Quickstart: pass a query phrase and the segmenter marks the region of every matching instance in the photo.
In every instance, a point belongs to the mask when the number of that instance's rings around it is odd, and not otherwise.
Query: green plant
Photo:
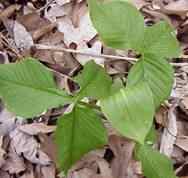
[[[153,134],[152,129],[153,119],[155,111],[165,99],[169,97],[173,82],[173,70],[166,58],[178,57],[180,52],[179,46],[172,28],[163,21],[150,27],[144,26],[144,19],[137,9],[128,2],[124,0],[116,0],[104,3],[100,3],[96,0],[88,0],[90,15],[94,26],[97,30],[102,41],[108,46],[117,49],[132,49],[137,53],[141,54],[139,60],[134,64],[129,73],[126,87],[116,85],[102,67],[90,61],[85,65],[83,71],[73,79],[80,85],[80,90],[72,96],[67,94],[65,91],[58,89],[53,79],[52,73],[48,70],[42,64],[31,58],[15,64],[0,65],[0,95],[5,102],[8,109],[20,116],[27,118],[33,117],[49,108],[61,106],[65,104],[71,104],[72,110],[58,119],[58,126],[55,135],[55,139],[59,149],[59,166],[66,174],[70,167],[86,153],[107,143],[107,135],[98,111],[87,103],[80,101],[85,97],[90,97],[96,99],[100,102],[101,111],[111,123],[113,127],[119,131],[122,135],[136,141],[135,157],[142,162],[144,175],[149,178],[175,178],[172,164],[168,158],[155,150],[146,143],[151,140],[149,135]]]

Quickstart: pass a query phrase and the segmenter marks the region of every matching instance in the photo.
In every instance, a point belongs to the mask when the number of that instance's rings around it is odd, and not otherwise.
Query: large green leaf
[[[153,149],[149,146],[145,145],[139,145],[138,147],[137,145],[136,155],[137,159],[141,161],[144,174],[147,178],[176,178],[175,174],[174,173],[172,164],[170,160],[166,156],[161,154],[157,151]]]
[[[142,81],[146,81],[151,89],[153,94],[155,106],[158,107],[163,101],[169,97],[172,88],[173,82],[173,70],[170,64],[164,59],[158,58],[151,54],[152,55],[147,54],[144,58],[140,59],[132,68],[129,73],[128,78],[128,86],[132,86],[137,85],[138,82]]]
[[[166,57],[170,58],[171,57],[178,57],[180,54],[180,46],[176,38],[176,36],[173,29],[166,23],[165,22],[161,22],[149,27],[145,27],[144,39],[142,45],[139,47],[141,48],[140,51],[142,54],[145,53],[150,53],[160,57]]]
[[[75,79],[75,80],[80,86],[80,90],[76,97],[77,100],[81,99],[84,97],[93,97],[99,99],[105,97],[109,95],[109,88],[110,88],[112,84],[112,80],[111,79],[102,67],[98,65],[93,61],[89,61],[89,62],[85,64],[84,68],[81,74],[78,75]]]
[[[150,130],[152,124],[154,112],[154,106],[153,101],[152,94],[149,87],[148,87],[146,83],[142,82],[132,87],[124,88],[120,89],[118,92],[114,93],[110,96],[102,100],[101,101],[101,106],[102,110],[112,124],[112,126],[118,130],[121,134],[125,136],[135,140],[142,144],[143,144],[146,136]]]
[[[86,153],[107,143],[107,136],[105,128],[103,126],[101,121],[99,117],[94,110],[84,106],[75,106],[75,107],[72,112],[60,118],[58,122],[58,128],[57,128],[55,136],[56,142],[58,146],[59,158],[60,168],[62,168],[65,172],[77,161]]]
[[[144,32],[144,18],[134,6],[128,2],[121,0],[114,0],[102,3],[97,0],[88,0],[90,15],[92,21],[94,26],[98,32],[102,40],[107,46],[115,48],[123,49],[127,48],[136,49],[140,46],[140,42],[142,41]]]
[[[9,110],[15,113],[20,116],[27,117],[33,117],[47,109],[52,107],[56,107],[65,103],[69,101],[70,99],[62,90],[58,90],[53,79],[52,73],[45,67],[36,60],[29,59],[27,60],[23,60],[22,62],[14,64],[6,64],[0,65],[0,95],[5,102]]]

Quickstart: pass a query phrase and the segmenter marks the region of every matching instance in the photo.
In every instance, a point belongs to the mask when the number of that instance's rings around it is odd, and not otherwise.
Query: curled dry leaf
[[[9,172],[11,174],[18,174],[26,169],[23,158],[16,153],[14,148],[11,146],[10,146],[8,151],[8,155],[5,163],[4,165],[3,163],[2,170]]]
[[[17,48],[22,49],[20,50],[26,49],[30,49],[31,47],[31,45],[32,47],[34,43],[31,35],[26,29],[23,25],[16,21],[15,21],[13,30],[15,43],[16,43]]]
[[[161,11],[166,14],[170,14],[171,16],[171,14],[176,15],[180,15],[178,16],[185,17],[187,15],[188,11],[188,1],[186,0],[180,0],[172,1],[168,4],[165,7],[160,0],[156,0],[156,2],[160,7],[160,11]]]
[[[11,143],[10,143],[15,150],[18,155],[23,155],[25,158],[33,163],[39,164],[42,165],[49,165],[51,162],[50,158],[43,152],[40,149],[39,143],[35,140],[33,136],[27,134],[21,131],[17,128],[10,133]]]
[[[59,18],[64,16],[70,14],[70,13],[72,9],[72,4],[58,5],[60,4],[52,4],[51,3],[50,8],[49,10],[46,9],[45,13],[45,17],[52,22],[56,21],[56,18]]]
[[[174,145],[176,140],[177,132],[177,126],[175,110],[177,108],[174,106],[172,106],[169,111],[168,114],[168,123],[167,128],[164,129],[161,140],[160,151],[162,153],[169,157],[170,157],[173,151]]]
[[[55,131],[56,127],[57,126],[49,126],[45,124],[41,123],[34,123],[30,124],[25,124],[18,127],[19,130],[29,135],[36,135],[40,133],[49,133]]]
[[[67,46],[68,46],[72,43],[74,43],[78,45],[83,46],[94,37],[97,33],[93,26],[92,25],[89,15],[88,11],[87,13],[80,18],[79,26],[76,29],[73,25],[71,19],[67,16],[59,21],[58,24],[58,29],[59,31],[64,33],[64,41]]]

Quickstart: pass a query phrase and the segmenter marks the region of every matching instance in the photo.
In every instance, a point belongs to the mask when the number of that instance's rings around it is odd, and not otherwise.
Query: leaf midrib
[[[38,90],[44,92],[49,93],[53,95],[57,95],[63,98],[64,97],[65,97],[67,96],[61,95],[58,93],[54,91],[49,90],[50,88],[36,87],[35,87],[32,85],[27,85],[29,84],[26,85],[25,83],[13,81],[11,80],[7,80],[0,78],[0,81],[7,82],[5,83],[10,83],[10,85],[16,85],[27,88],[31,88],[35,90]],[[52,89],[59,89],[57,88],[53,87],[55,88],[51,88]]]
[[[97,74],[95,75],[91,75],[91,77],[89,77],[88,82],[82,87],[81,88],[75,100],[76,102],[81,99],[83,91],[86,89],[87,89],[88,86],[91,85],[92,82],[96,80],[94,79],[97,78],[100,72],[99,70],[95,68],[94,72],[92,72]]]

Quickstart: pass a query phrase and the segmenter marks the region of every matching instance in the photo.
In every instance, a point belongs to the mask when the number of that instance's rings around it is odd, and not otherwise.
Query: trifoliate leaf
[[[172,28],[165,22],[161,22],[149,27],[145,27],[144,38],[143,42],[141,46],[140,52],[145,54],[150,53],[161,58],[164,57],[169,58],[174,57],[178,57],[180,54],[180,46],[176,38],[176,36]]]
[[[132,68],[129,73],[128,78],[128,86],[132,86],[136,85],[141,81],[146,81],[151,89],[152,93],[153,93],[154,101],[156,108],[166,99],[169,97],[172,88],[173,82],[173,70],[170,64],[164,59],[158,58],[151,54],[146,54],[148,55],[144,57],[137,62]]]
[[[20,116],[25,117],[32,117],[43,112],[45,110],[52,107],[56,107],[70,101],[70,98],[61,90],[57,89],[53,77],[52,73],[45,67],[36,60],[32,59],[27,59],[19,63],[13,64],[6,64],[0,65],[0,95],[3,99],[9,110],[15,113]]]
[[[120,0],[118,0],[107,2],[102,3],[97,0],[88,0],[90,15],[92,21],[94,26],[98,32],[100,37],[105,44],[110,47],[120,49],[136,49],[140,46],[140,42],[143,40],[144,30],[144,18],[134,6],[128,2]]]
[[[145,138],[149,131],[152,125],[153,118],[154,112],[154,107],[152,95],[150,88],[148,87],[146,83],[143,82],[131,87],[125,88],[120,89],[119,91],[106,98],[102,100],[101,101],[101,107],[103,112],[111,123],[113,127],[117,129],[121,134],[138,142],[142,144],[144,143]]]
[[[172,164],[170,160],[166,156],[161,154],[157,151],[153,149],[149,146],[145,145],[141,145],[137,146],[136,154],[136,158],[141,161],[144,174],[147,178],[176,178],[175,174],[174,173]]]
[[[107,139],[106,130],[105,130],[99,117],[96,113],[95,111],[90,108],[83,106],[75,106],[73,110],[70,114],[67,114],[62,117],[58,120],[58,127],[56,131],[55,137],[57,145],[58,145],[59,159],[59,164],[60,168],[64,170],[66,174],[68,170],[68,169],[86,153],[101,146],[102,146],[107,143]]]
[[[84,68],[81,74],[78,75],[75,79],[75,80],[80,86],[80,90],[76,97],[77,101],[78,99],[82,99],[84,97],[93,97],[97,99],[99,99],[105,97],[109,95],[109,90],[111,86],[112,82],[111,77],[106,74],[104,69],[99,65],[97,65],[94,61],[90,61],[84,65]]]

